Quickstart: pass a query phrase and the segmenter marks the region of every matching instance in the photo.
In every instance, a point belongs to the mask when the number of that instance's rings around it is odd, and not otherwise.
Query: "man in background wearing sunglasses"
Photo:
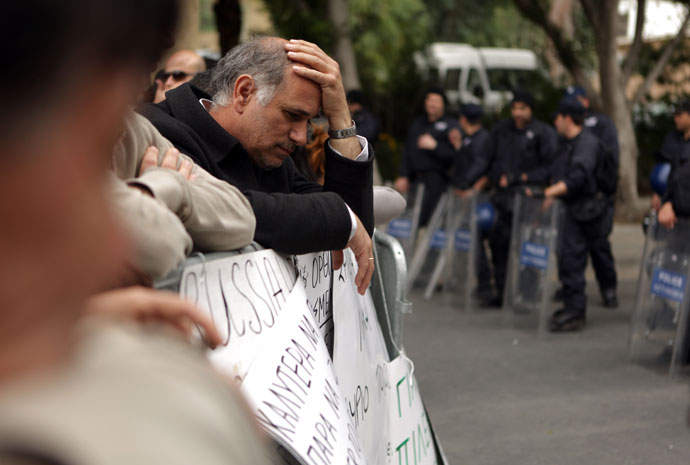
[[[158,103],[165,100],[165,93],[170,90],[175,88],[186,82],[190,81],[196,74],[206,70],[206,64],[202,57],[192,50],[181,50],[174,53],[167,61],[163,70],[157,74],[156,79],[157,88],[154,103]]]

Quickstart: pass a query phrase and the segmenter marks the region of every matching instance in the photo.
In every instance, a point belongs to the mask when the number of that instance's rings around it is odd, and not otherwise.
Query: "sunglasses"
[[[174,81],[181,81],[185,79],[190,76],[194,76],[195,73],[189,73],[179,70],[174,71],[161,71],[157,74],[156,78],[161,80],[166,83],[169,77],[172,77]]]

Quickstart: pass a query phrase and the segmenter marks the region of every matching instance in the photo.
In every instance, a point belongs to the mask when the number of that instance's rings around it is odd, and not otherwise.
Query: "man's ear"
[[[254,96],[256,92],[255,80],[250,76],[245,74],[238,77],[233,90],[233,99],[232,103],[237,113],[243,113],[245,108]]]

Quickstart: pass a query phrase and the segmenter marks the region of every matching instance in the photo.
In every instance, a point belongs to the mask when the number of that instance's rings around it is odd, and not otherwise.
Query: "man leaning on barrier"
[[[561,140],[556,178],[558,181],[544,190],[547,205],[558,197],[564,200],[565,208],[559,253],[559,273],[563,286],[563,295],[564,307],[553,314],[549,323],[549,330],[553,332],[578,331],[585,326],[586,318],[585,270],[587,262],[587,253],[591,244],[607,236],[613,221],[613,212],[608,207],[608,198],[601,194],[601,187],[598,182],[597,170],[600,166],[601,143],[595,135],[584,128],[585,108],[579,101],[571,97],[565,97],[560,103],[554,123]]]
[[[355,254],[359,267],[356,283],[363,294],[374,271],[371,237],[373,226],[372,183],[373,153],[365,138],[357,136],[347,104],[338,64],[315,45],[304,41],[268,37],[254,40],[236,47],[220,60],[212,75],[213,97],[187,84],[168,92],[164,102],[146,107],[143,112],[166,138],[210,173],[240,188],[250,201],[257,220],[255,240],[264,246],[286,253],[303,253],[327,250],[339,251],[349,246]],[[308,121],[318,115],[320,109],[328,119],[330,138],[326,143],[326,165],[324,186],[309,182],[298,172],[289,156],[296,147],[306,144]],[[340,252],[334,256],[334,267],[340,267],[342,256]]]

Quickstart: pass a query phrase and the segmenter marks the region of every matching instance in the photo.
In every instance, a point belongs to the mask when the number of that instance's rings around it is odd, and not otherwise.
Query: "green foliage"
[[[414,52],[423,48],[430,40],[431,19],[423,3],[419,0],[349,0],[351,33],[357,58],[360,77],[365,88],[371,91],[382,92],[396,79],[405,79],[405,76],[400,76],[400,68],[403,63],[411,61]]]
[[[263,0],[264,4],[279,35],[286,38],[298,38],[319,44],[324,50],[329,51],[334,43],[333,29],[327,18],[327,2],[322,0]]]

